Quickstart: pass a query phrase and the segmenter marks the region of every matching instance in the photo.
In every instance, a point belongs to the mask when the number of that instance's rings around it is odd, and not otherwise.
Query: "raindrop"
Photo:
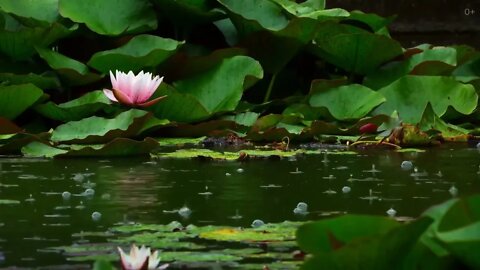
[[[25,199],[26,202],[30,202],[31,203],[35,202],[35,198],[34,200],[32,193],[31,195],[30,193],[29,198]]]
[[[91,216],[93,221],[99,221],[101,219],[102,215],[100,212],[94,211],[96,212],[93,212]]]
[[[478,144],[477,142],[476,148],[479,149],[480,149],[480,141]]]
[[[346,194],[347,192],[348,194],[351,190],[352,189],[348,186],[345,186],[343,187],[342,188],[342,192]]]
[[[266,224],[262,221],[263,220],[257,219],[255,220],[251,223],[251,227],[256,228],[260,227]]]
[[[299,171],[298,167],[296,167],[295,171],[291,172],[288,173],[293,174],[302,174],[303,172],[304,171]]]
[[[326,150],[324,153],[323,159],[324,160],[320,161],[326,165],[330,162],[328,158],[328,153]]]
[[[237,209],[236,209],[235,215],[230,217],[230,218],[236,220],[241,219],[244,217],[239,214],[239,210]]]
[[[186,206],[184,206],[178,210],[178,214],[184,218],[188,218],[191,214],[192,213],[191,209],[190,209]]]
[[[213,194],[213,193],[208,191],[208,186],[205,186],[205,191],[203,192],[197,193],[200,195],[208,197],[209,196]]]
[[[401,169],[406,170],[411,170],[413,167],[413,163],[410,161],[409,161],[405,160],[407,161],[402,161],[401,165]]]
[[[95,194],[95,190],[90,188],[88,188],[84,191],[84,195],[87,196],[93,196]]]
[[[453,185],[452,185],[449,190],[448,190],[450,194],[454,197],[456,197],[458,194],[458,189]]]
[[[366,172],[374,174],[378,172],[382,172],[379,170],[377,170],[375,164],[372,164],[372,168],[369,170],[365,170],[362,172]]]
[[[323,193],[328,195],[332,195],[337,194],[337,192],[331,189],[329,189],[323,192]]]
[[[111,199],[111,195],[108,193],[104,193],[106,194],[102,194],[101,199],[106,200],[107,200]]]
[[[72,179],[75,181],[81,182],[82,181],[86,178],[85,177],[84,175],[80,173],[76,173],[76,175],[75,173]]]
[[[239,173],[243,173],[244,171],[244,169],[242,168],[238,168],[237,171]]]
[[[391,206],[391,208],[386,211],[386,212],[388,216],[394,218],[397,213],[396,209],[395,211]]]
[[[80,209],[80,210],[85,208],[84,204],[83,206],[83,201],[80,201],[80,205],[79,205],[74,208],[79,209]]]
[[[64,191],[62,194],[62,198],[65,200],[69,200],[71,197],[71,193],[67,191]]]
[[[231,174],[227,172],[227,173],[224,174],[227,176],[231,176]]]
[[[323,179],[332,180],[336,179],[337,178],[333,175],[330,175],[326,177],[322,177]]]
[[[435,175],[439,177],[443,177],[443,175],[442,171],[438,171]]]

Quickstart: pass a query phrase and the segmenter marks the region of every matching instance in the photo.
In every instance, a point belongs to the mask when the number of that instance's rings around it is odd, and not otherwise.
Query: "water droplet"
[[[83,205],[83,201],[80,201],[80,205],[79,205],[74,208],[79,209],[80,209],[80,210],[85,208],[84,203]]]
[[[76,175],[75,173],[72,179],[75,181],[81,182],[82,181],[86,178],[85,177],[84,175],[80,173],[76,173]]]
[[[100,212],[94,211],[96,212],[93,212],[91,216],[93,221],[99,221],[101,219],[102,215]]]
[[[231,174],[227,172],[227,173],[224,174],[227,176],[231,176]]]
[[[32,193],[31,195],[30,193],[29,198],[25,199],[25,201],[31,203],[35,202],[35,198],[34,200]]]
[[[263,220],[257,219],[255,220],[251,223],[251,227],[256,228],[260,227],[266,224],[262,221]]]
[[[298,208],[303,211],[307,211],[308,209],[308,204],[304,202],[299,202],[296,207],[297,208]]]
[[[348,186],[344,186],[343,188],[342,186],[342,192],[345,193],[349,193],[351,190],[352,189]]]
[[[391,208],[386,211],[386,212],[389,217],[395,217],[395,216],[397,213],[397,211],[392,208]]]
[[[291,172],[288,173],[293,174],[302,174],[303,172],[304,171],[299,171],[298,167],[296,167],[295,171]]]
[[[209,196],[213,194],[213,193],[208,191],[208,186],[205,186],[205,191],[203,192],[197,193],[200,195],[208,197]]]
[[[67,191],[64,191],[62,194],[62,198],[65,200],[69,200],[71,197],[71,193]]]
[[[192,213],[191,209],[190,209],[186,206],[184,206],[178,210],[178,214],[184,218],[188,218],[191,214]]]
[[[85,190],[84,193],[85,196],[93,196],[95,194],[95,190],[90,188],[89,188]]]
[[[453,185],[452,185],[449,190],[448,190],[450,194],[454,197],[456,197],[458,194],[458,189]]]
[[[401,169],[406,170],[411,170],[413,167],[413,163],[411,161],[405,160],[407,161],[402,161],[401,165]]]
[[[480,149],[480,141],[478,144],[477,142],[476,148],[479,149]]]
[[[438,171],[436,175],[437,176],[441,178],[442,176],[443,178],[443,175],[441,171]]]
[[[244,171],[244,169],[242,168],[238,168],[237,171],[239,173],[243,173]]]
[[[237,208],[236,211],[235,215],[230,217],[230,218],[236,220],[241,219],[244,217],[239,214],[239,210]]]
[[[332,195],[337,194],[337,192],[331,189],[329,189],[323,192],[323,193],[328,195]]]

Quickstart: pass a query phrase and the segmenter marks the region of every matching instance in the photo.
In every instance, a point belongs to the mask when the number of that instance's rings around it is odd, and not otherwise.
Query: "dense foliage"
[[[480,71],[480,53],[469,46],[438,47],[427,44],[405,49],[389,35],[388,24],[394,19],[366,13],[339,9],[325,9],[325,0],[310,0],[299,3],[288,0],[127,0],[123,1],[107,0],[2,0],[0,6],[0,153],[19,153],[23,147],[24,154],[47,156],[73,152],[79,155],[123,155],[147,153],[156,147],[156,142],[145,137],[224,135],[231,133],[253,140],[279,140],[285,137],[300,140],[321,139],[323,135],[360,135],[359,126],[372,122],[388,133],[395,128],[402,127],[416,136],[397,136],[399,144],[430,143],[432,138],[466,140],[469,134],[476,134],[480,116],[477,109]],[[148,108],[131,108],[113,103],[99,90],[110,87],[108,72],[114,70],[138,72],[142,70],[166,77],[154,96],[168,95],[166,99]]]

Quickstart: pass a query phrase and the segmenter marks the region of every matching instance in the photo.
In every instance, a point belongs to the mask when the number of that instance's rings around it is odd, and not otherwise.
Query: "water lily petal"
[[[130,97],[123,92],[115,89],[114,88],[112,92],[114,96],[118,101],[119,102],[126,105],[134,105],[134,103]]]
[[[137,104],[136,105],[143,108],[149,107],[156,104],[157,103],[163,99],[167,97],[167,95],[163,95],[165,96],[161,96],[157,98],[153,99],[143,103]]]
[[[118,101],[115,97],[112,91],[112,90],[107,89],[103,89],[104,94],[108,97],[107,98],[111,100],[111,101],[118,102]]]

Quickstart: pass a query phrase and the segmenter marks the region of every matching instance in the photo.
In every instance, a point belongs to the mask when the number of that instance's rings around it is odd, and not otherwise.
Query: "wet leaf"
[[[14,119],[26,110],[36,102],[43,95],[43,91],[32,84],[20,84],[22,85],[0,86],[0,117],[2,117],[10,120]],[[20,96],[23,98],[18,98]]]
[[[101,79],[100,75],[91,73],[86,65],[74,59],[68,57],[57,52],[47,49],[37,48],[37,51],[42,59],[53,69],[58,72],[59,75],[67,84],[72,86],[88,84],[97,81]]]
[[[76,121],[94,115],[98,111],[111,105],[111,101],[104,95],[103,91],[92,91],[78,98],[58,105],[52,102],[47,103],[38,105],[34,107],[35,110],[44,116],[48,118],[65,122],[72,121]]]
[[[359,119],[365,116],[373,109],[385,101],[385,99],[381,94],[361,85],[355,84],[342,86],[313,94],[310,100],[310,105],[314,107],[326,107],[335,118],[339,120],[346,120]]]
[[[118,48],[110,50],[98,52],[93,55],[87,64],[106,75],[111,71],[118,70],[126,72],[132,71],[136,73],[146,68],[158,66],[175,53],[184,42],[179,42],[174,40],[151,35],[137,35],[124,45]]]
[[[386,102],[380,105],[374,112],[389,115],[396,111],[404,123],[416,124],[420,122],[428,103],[432,106],[434,113],[440,117],[445,114],[449,106],[463,114],[471,114],[477,106],[478,96],[473,86],[460,83],[451,77],[429,76],[411,76],[410,75],[401,78],[393,83],[379,90],[379,92],[385,96]]]
[[[69,0],[59,0],[59,11],[62,16],[78,23],[85,23],[88,28],[97,33],[103,35],[116,35],[136,33],[144,31],[156,29],[157,25],[156,17],[150,3],[145,0],[126,0],[119,2],[115,0],[87,0],[83,1]]]
[[[121,137],[131,137],[136,135],[141,128],[145,120],[152,116],[148,112],[131,108],[130,110],[119,114],[114,118],[110,119],[94,116],[77,121],[72,121],[57,127],[52,133],[51,140],[55,142],[69,142],[96,143],[107,142],[114,138]]]
[[[316,36],[314,39],[314,44],[311,48],[311,52],[325,60],[349,72],[364,75],[368,74],[374,71],[381,65],[389,61],[402,54],[402,48],[398,42],[385,36],[371,33],[355,27],[348,25],[333,23],[324,23],[319,28]]]

